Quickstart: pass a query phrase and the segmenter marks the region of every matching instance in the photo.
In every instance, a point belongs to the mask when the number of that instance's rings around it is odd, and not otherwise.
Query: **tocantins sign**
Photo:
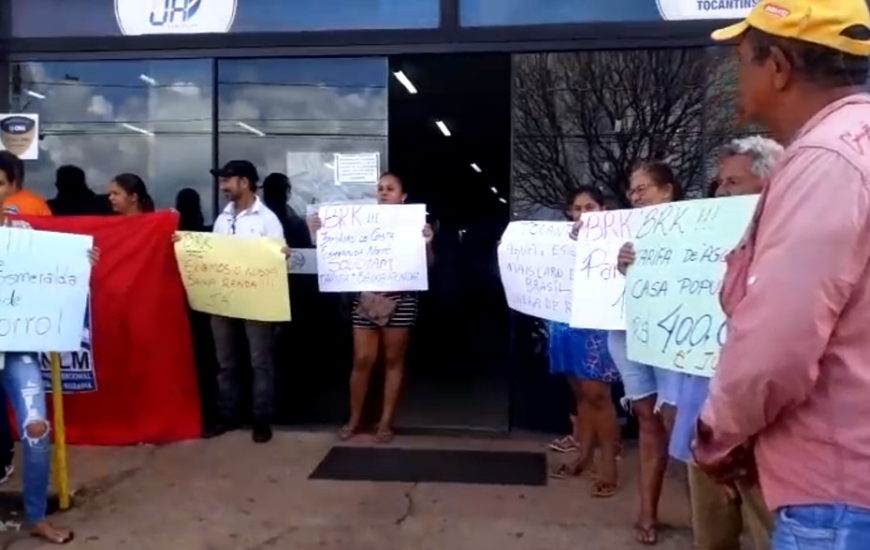
[[[182,34],[225,33],[231,29],[237,11],[237,0],[115,0],[115,13],[119,26],[123,35]]]
[[[657,5],[664,20],[730,19],[741,19],[746,17],[751,10],[760,0],[657,0]]]

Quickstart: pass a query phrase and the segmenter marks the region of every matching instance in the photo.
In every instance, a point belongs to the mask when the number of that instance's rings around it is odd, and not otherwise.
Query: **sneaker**
[[[563,453],[569,453],[577,451],[578,447],[572,435],[569,435],[562,438],[557,439],[551,442],[548,446],[552,451]]]
[[[256,419],[253,423],[252,436],[252,440],[256,443],[267,443],[272,439],[273,435],[270,422],[261,420],[256,422]]]
[[[4,469],[2,477],[0,477],[0,485],[1,485],[9,481],[12,476],[14,472],[14,466],[11,464],[7,464]]]

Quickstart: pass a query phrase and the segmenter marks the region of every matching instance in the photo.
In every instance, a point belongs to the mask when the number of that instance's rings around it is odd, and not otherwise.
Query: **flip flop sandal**
[[[358,433],[358,429],[350,426],[351,425],[345,425],[338,431],[337,436],[340,441],[347,441],[355,437]]]
[[[634,527],[635,531],[636,539],[639,543],[652,546],[658,544],[658,526],[654,524],[652,525],[644,526],[636,523]]]
[[[68,544],[74,540],[75,536],[74,532],[70,531],[64,536],[57,532],[55,532],[55,536],[52,536],[45,533],[37,532],[31,532],[31,536],[51,544],[62,545]]]
[[[593,486],[592,496],[596,498],[611,498],[617,493],[618,487],[617,483],[602,481],[596,481]]]
[[[576,478],[581,476],[584,470],[580,469],[578,472],[572,468],[570,464],[562,463],[549,471],[549,477],[553,479],[563,479]]]
[[[394,432],[392,430],[383,428],[378,428],[374,438],[375,442],[382,445],[385,445],[390,443],[394,440],[395,436]]]

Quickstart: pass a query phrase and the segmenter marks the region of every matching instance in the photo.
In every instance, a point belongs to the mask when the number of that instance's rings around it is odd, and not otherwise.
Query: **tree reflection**
[[[534,218],[543,210],[560,209],[567,193],[582,184],[591,183],[599,186],[624,205],[627,179],[631,167],[639,158],[667,159],[690,195],[701,194],[707,181],[713,149],[736,134],[735,72],[729,51],[719,49],[683,49],[679,50],[634,50],[521,55],[515,58],[513,173],[515,215]]]

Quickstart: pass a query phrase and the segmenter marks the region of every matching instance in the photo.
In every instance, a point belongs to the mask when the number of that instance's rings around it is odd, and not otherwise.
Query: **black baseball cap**
[[[240,177],[247,178],[252,184],[256,184],[259,180],[258,172],[254,164],[246,160],[233,160],[226,163],[222,168],[209,170],[213,176],[221,178]]]

